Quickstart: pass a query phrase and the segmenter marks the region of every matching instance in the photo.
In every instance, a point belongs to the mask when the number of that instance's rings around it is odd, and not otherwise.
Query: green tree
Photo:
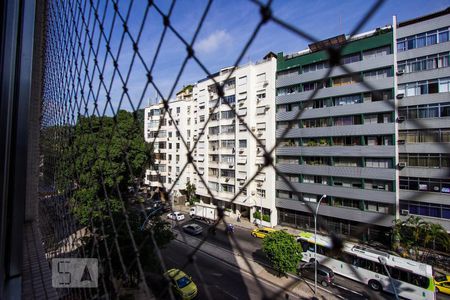
[[[288,272],[296,272],[297,269],[302,257],[302,248],[300,244],[293,238],[295,237],[284,231],[276,231],[269,234],[264,238],[262,245],[262,249],[271,262],[274,268],[278,272],[278,276],[283,275]]]
[[[71,190],[71,210],[82,224],[88,225],[91,219],[97,220],[98,218],[109,217],[110,213],[118,212],[128,204],[126,200],[133,196],[131,187],[138,188],[146,168],[151,164],[152,152],[149,144],[144,142],[144,135],[139,124],[132,113],[120,110],[115,117],[79,117],[77,123],[74,127],[70,136],[70,145],[64,149],[62,162],[59,167],[58,185],[60,190]]]
[[[186,184],[186,195],[187,199],[190,204],[192,206],[196,199],[197,201],[196,194],[196,188],[195,184],[192,183],[191,184],[189,180]]]
[[[425,228],[424,235],[424,246],[429,245],[431,241],[431,247],[434,251],[436,247],[436,242],[437,242],[446,250],[448,250],[450,245],[450,238],[448,234],[444,228],[440,224],[432,223],[427,223]]]

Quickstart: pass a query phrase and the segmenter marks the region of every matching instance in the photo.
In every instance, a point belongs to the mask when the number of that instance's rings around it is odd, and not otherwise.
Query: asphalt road
[[[167,268],[182,268],[184,272],[190,275],[199,288],[198,299],[212,299],[216,300],[240,299],[244,300],[249,299],[286,299],[286,292],[280,292],[278,287],[264,281],[255,279],[252,275],[242,272],[237,268],[230,265],[234,262],[226,263],[214,257],[202,252],[197,252],[195,259],[195,264],[189,263],[186,255],[180,255],[180,253],[188,253],[192,251],[192,247],[187,245],[182,242],[175,240],[166,248],[162,252]],[[293,294],[289,294],[289,299],[296,299]],[[166,299],[170,299],[168,294]]]
[[[252,237],[249,230],[235,226],[234,232],[231,237],[225,233],[225,228],[224,224],[219,224],[215,235],[208,234],[207,241],[229,251],[238,251],[241,255],[252,259],[262,264],[270,264],[261,250],[261,239]],[[339,295],[347,299],[395,299],[393,295],[382,292],[381,293],[372,291],[365,285],[338,275],[335,275],[335,286],[327,288],[334,294]],[[198,239],[206,238],[208,226],[207,224],[190,219],[186,214],[186,219],[176,224],[175,220],[172,225],[177,229],[186,224],[193,222],[203,227],[204,231],[201,236],[197,236]],[[441,300],[450,300],[449,296],[439,294],[437,299]],[[216,276],[210,278],[216,278],[220,284],[221,279]],[[231,284],[231,286],[237,288],[237,282],[236,285]],[[257,297],[249,299],[261,299],[261,297]],[[248,297],[240,298],[238,299],[248,299]],[[169,260],[174,259],[167,256]],[[230,290],[224,289],[228,292]],[[213,285],[218,285],[217,283]]]

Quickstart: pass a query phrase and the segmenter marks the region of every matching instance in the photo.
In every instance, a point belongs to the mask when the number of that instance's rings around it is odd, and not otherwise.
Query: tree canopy
[[[95,116],[79,118],[71,133],[69,144],[63,152],[63,158],[58,169],[60,171],[58,183],[59,188],[66,190],[71,189],[71,209],[81,223],[87,225],[91,218],[96,219],[112,213],[120,211],[130,193],[130,188],[139,186],[140,181],[151,161],[152,153],[150,145],[144,141],[144,134],[139,123],[130,112],[120,110],[115,117],[99,117]]]
[[[275,270],[278,272],[279,276],[288,272],[295,272],[297,269],[302,257],[302,248],[300,244],[295,240],[294,236],[284,231],[276,231],[268,234],[264,239],[262,245],[262,250],[267,256],[271,262]]]

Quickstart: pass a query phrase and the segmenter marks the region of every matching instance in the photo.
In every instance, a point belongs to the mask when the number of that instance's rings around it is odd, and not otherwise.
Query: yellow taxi
[[[438,292],[450,295],[450,275],[445,275],[441,276],[438,276],[434,278],[435,285],[436,289]]]
[[[261,238],[265,238],[267,234],[277,231],[275,229],[267,227],[262,227],[264,228],[257,228],[253,230],[252,229],[251,235],[254,237]]]
[[[170,279],[171,285],[174,291],[181,299],[186,300],[194,299],[197,295],[198,291],[196,284],[192,280],[192,278],[182,271],[174,268],[167,271],[163,274]]]

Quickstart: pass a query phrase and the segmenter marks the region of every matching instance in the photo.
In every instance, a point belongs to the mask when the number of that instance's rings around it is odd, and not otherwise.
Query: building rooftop
[[[442,10],[432,13],[418,17],[401,22],[398,25],[398,27],[408,26],[409,25],[421,22],[432,19],[438,17],[443,16],[447,14],[450,14],[450,7],[445,8],[447,9]]]

